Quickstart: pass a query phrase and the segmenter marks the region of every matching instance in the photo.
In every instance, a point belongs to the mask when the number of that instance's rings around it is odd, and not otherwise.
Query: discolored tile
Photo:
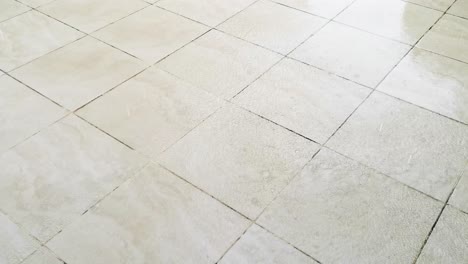
[[[14,0],[2,0],[0,3],[0,22],[11,18],[27,11],[31,9],[30,8]]]
[[[468,1],[466,0],[457,0],[453,5],[448,11],[448,13],[468,19]]]
[[[275,2],[297,9],[327,18],[331,19],[337,15],[345,9],[349,5],[354,1],[352,0],[272,0]]]
[[[30,256],[23,262],[20,264],[63,264],[63,262],[56,258],[47,248],[43,247]]]
[[[468,214],[468,162],[465,167],[465,171],[461,176],[460,180],[455,189],[449,201],[449,203],[460,210],[461,210]]]
[[[446,11],[452,4],[455,0],[405,0],[405,1],[419,5],[434,9],[441,11]]]
[[[17,264],[19,263],[36,249],[39,245],[36,241],[25,232],[19,228],[16,224],[9,220],[7,216],[0,212],[0,263],[5,264]]]

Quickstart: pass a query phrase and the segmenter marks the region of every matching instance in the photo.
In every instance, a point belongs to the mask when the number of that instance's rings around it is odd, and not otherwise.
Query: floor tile
[[[468,19],[468,0],[457,0],[453,5],[448,11],[448,13]]]
[[[156,66],[161,68],[190,83],[215,95],[222,97],[226,99],[230,99],[257,78],[281,58],[281,56],[277,54],[249,43],[230,36],[218,31],[213,30],[170,56]]]
[[[465,171],[461,176],[460,180],[451,197],[449,203],[454,206],[468,214],[468,163],[467,163]]]
[[[468,159],[468,126],[461,124],[425,110],[382,94],[374,93],[354,114],[334,136],[327,144],[331,148],[382,172],[412,187],[440,200],[445,201],[452,190]]]
[[[221,23],[242,10],[254,2],[256,0],[201,0],[197,1],[187,0],[160,0],[155,4],[163,8],[197,21],[209,26],[214,27]]]
[[[416,264],[429,264],[448,263],[459,264],[468,263],[468,215],[461,212],[448,206],[444,211],[433,231]]]
[[[40,11],[49,15],[88,34],[103,27],[145,7],[149,4],[140,0],[103,0],[99,1],[89,0],[58,0],[50,3],[39,8]]]
[[[79,115],[138,151],[153,157],[159,154],[200,123],[222,105],[221,100],[178,79],[162,70],[151,68],[141,74],[128,81],[79,111]]]
[[[0,23],[0,29],[2,40],[0,43],[0,70],[9,71],[43,55],[77,39],[83,34],[71,28],[46,16],[35,11],[31,11],[15,17]]]
[[[22,230],[15,224],[10,220],[9,220],[7,216],[0,212],[0,263],[5,264],[18,264],[25,258],[35,250],[39,245],[35,240]]]
[[[40,6],[48,3],[53,1],[55,0],[18,0],[18,1],[27,5],[31,7],[36,8]]]
[[[162,156],[161,161],[164,166],[253,220],[272,200],[279,192],[313,155],[318,149],[317,145],[309,141],[248,112],[231,106],[227,106],[216,113],[166,151]]]
[[[31,9],[30,8],[14,0],[2,0],[0,3],[0,22],[11,18],[27,11]]]
[[[63,262],[56,258],[47,248],[43,247],[42,248],[38,250],[33,254],[30,256],[23,262],[20,264],[63,264]]]
[[[429,52],[415,48],[411,53],[406,56],[403,60],[389,75],[377,89],[381,91],[415,104],[468,124],[468,64],[454,60]]]
[[[405,1],[419,5],[434,9],[445,12],[452,4],[455,0],[405,0]]]
[[[327,18],[331,19],[337,15],[353,2],[353,0],[272,0],[275,2],[297,9]]]
[[[468,45],[468,20],[450,15],[445,15],[423,38],[417,45],[419,47],[425,49],[468,63],[468,49],[466,48]]]
[[[292,57],[331,72],[370,87],[375,87],[409,50],[410,46],[386,39],[343,25],[332,22],[326,26],[294,51],[290,56]]]
[[[235,98],[233,102],[313,140],[320,143],[324,143],[364,99],[372,91],[367,88],[290,59],[285,59],[274,67]]]
[[[327,20],[295,10],[285,6],[268,1],[261,0],[227,21],[217,28],[221,30],[235,36],[283,54],[287,54],[295,48],[325,24]]]
[[[0,121],[1,125],[0,134],[0,154],[42,129],[62,117],[66,115],[66,110],[58,106],[17,81],[6,75],[0,78]]]
[[[246,264],[282,264],[286,263],[303,264],[316,264],[316,262],[290,245],[266,231],[257,225],[253,225],[241,238],[226,254],[218,264],[237,264],[241,263]]]
[[[443,13],[438,11],[402,1],[392,0],[382,0],[378,1],[370,0],[358,0],[336,18],[336,21],[382,36],[409,44],[415,44],[424,34],[437,20]]]
[[[42,57],[12,72],[11,74],[26,84],[63,106],[71,110],[75,110],[85,104],[119,84],[144,69],[145,65],[143,62],[124,53],[108,45],[90,37],[86,37]]]
[[[2,170],[2,177],[0,181],[0,208],[14,220],[43,242],[49,239],[114,188],[131,176],[147,162],[142,157],[75,116],[71,115],[62,120],[0,156],[0,166]]]
[[[323,263],[412,263],[437,217],[443,204],[407,187],[392,179],[327,149],[322,149],[319,153],[260,217],[259,224],[296,246]]]
[[[168,55],[199,36],[209,29],[202,25],[171,13],[156,7],[151,6],[140,11],[94,33],[94,36],[149,63],[154,63]]]
[[[250,223],[246,219],[202,192],[160,167],[149,166],[137,177],[124,184],[89,212],[48,243],[49,247],[68,263],[79,264],[87,264],[91,258],[96,263],[214,263],[244,231]]]

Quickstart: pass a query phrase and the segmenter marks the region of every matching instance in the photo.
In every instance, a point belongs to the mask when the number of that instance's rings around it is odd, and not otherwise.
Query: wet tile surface
[[[4,214],[0,212],[0,262],[7,264],[15,264],[19,263],[29,255],[35,251],[35,249],[39,247],[39,243],[38,243],[23,230],[19,226],[14,223]]]

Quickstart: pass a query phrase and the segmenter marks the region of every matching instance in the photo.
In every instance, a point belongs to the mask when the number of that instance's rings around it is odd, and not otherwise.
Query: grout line
[[[216,264],[218,264],[225,256],[234,246],[246,233],[255,223],[256,222],[251,221],[249,225],[239,237],[223,252],[219,258],[215,263]]]

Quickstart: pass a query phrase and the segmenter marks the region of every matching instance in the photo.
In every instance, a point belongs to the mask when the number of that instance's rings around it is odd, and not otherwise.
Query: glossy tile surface
[[[24,259],[30,254],[34,252],[35,249],[39,247],[39,244],[23,230],[19,226],[14,223],[4,214],[0,212],[0,263],[9,264],[15,264],[19,263]]]
[[[465,18],[467,18],[468,20],[468,1],[466,0],[457,0],[453,5],[448,11],[449,14],[451,14]]]
[[[22,4],[14,0],[2,0],[0,3],[0,22],[1,22],[8,19],[30,10],[31,9],[27,6]]]
[[[274,2],[280,3],[287,6],[327,18],[331,19],[337,15],[353,2],[353,0],[274,0]]]

